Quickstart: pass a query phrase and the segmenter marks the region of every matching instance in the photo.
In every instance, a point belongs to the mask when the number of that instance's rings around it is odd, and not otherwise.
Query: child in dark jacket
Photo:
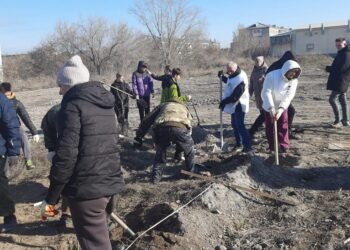
[[[128,129],[128,124],[129,102],[129,95],[133,96],[132,98],[135,98],[134,97],[133,92],[128,84],[124,81],[124,77],[119,73],[116,73],[116,78],[112,85],[111,92],[114,95],[115,99],[115,105],[114,109],[118,120],[119,125],[123,134],[127,135]]]

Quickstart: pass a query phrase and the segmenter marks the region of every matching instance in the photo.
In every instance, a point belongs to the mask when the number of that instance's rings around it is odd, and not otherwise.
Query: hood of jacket
[[[86,101],[96,105],[102,108],[108,109],[114,107],[115,99],[113,95],[107,90],[104,88],[101,82],[93,81],[92,81],[80,84],[74,86],[70,89],[68,91],[64,96],[62,102],[66,102],[72,100],[77,99]]]
[[[281,73],[283,77],[283,78],[285,81],[289,81],[285,76],[285,75],[289,70],[294,69],[300,69],[300,73],[298,77],[300,77],[301,73],[301,69],[300,65],[295,61],[293,60],[290,60],[286,61],[283,65],[281,69]]]

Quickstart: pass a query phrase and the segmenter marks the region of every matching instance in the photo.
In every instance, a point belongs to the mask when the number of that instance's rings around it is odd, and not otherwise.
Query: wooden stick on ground
[[[227,187],[239,190],[256,195],[262,197],[268,198],[274,200],[290,205],[294,206],[299,205],[293,201],[286,200],[282,198],[277,197],[277,196],[262,192],[258,191],[248,188],[244,187],[234,184],[228,183],[221,181],[218,180],[212,177],[202,176],[203,175],[193,173],[188,171],[182,170],[181,169],[181,173],[186,175],[194,177],[207,181],[216,183],[221,184]]]
[[[121,220],[117,215],[112,212],[111,215],[110,215],[112,219],[127,231],[130,235],[134,237],[136,234]]]

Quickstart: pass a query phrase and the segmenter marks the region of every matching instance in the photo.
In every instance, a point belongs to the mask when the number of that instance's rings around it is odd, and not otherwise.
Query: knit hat
[[[76,55],[72,57],[67,61],[65,63],[59,71],[57,77],[57,83],[59,86],[64,85],[69,86],[73,86],[80,83],[84,83],[89,81],[90,75],[88,70],[84,64],[83,63],[80,56]]]

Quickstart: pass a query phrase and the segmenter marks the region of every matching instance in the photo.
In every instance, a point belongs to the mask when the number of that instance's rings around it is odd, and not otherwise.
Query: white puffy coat
[[[265,111],[269,112],[273,108],[276,110],[281,107],[284,109],[287,109],[295,95],[298,83],[298,79],[289,80],[284,76],[289,70],[297,68],[301,69],[299,64],[295,61],[289,60],[283,64],[282,68],[269,72],[266,76],[261,94],[263,104],[262,106]]]

